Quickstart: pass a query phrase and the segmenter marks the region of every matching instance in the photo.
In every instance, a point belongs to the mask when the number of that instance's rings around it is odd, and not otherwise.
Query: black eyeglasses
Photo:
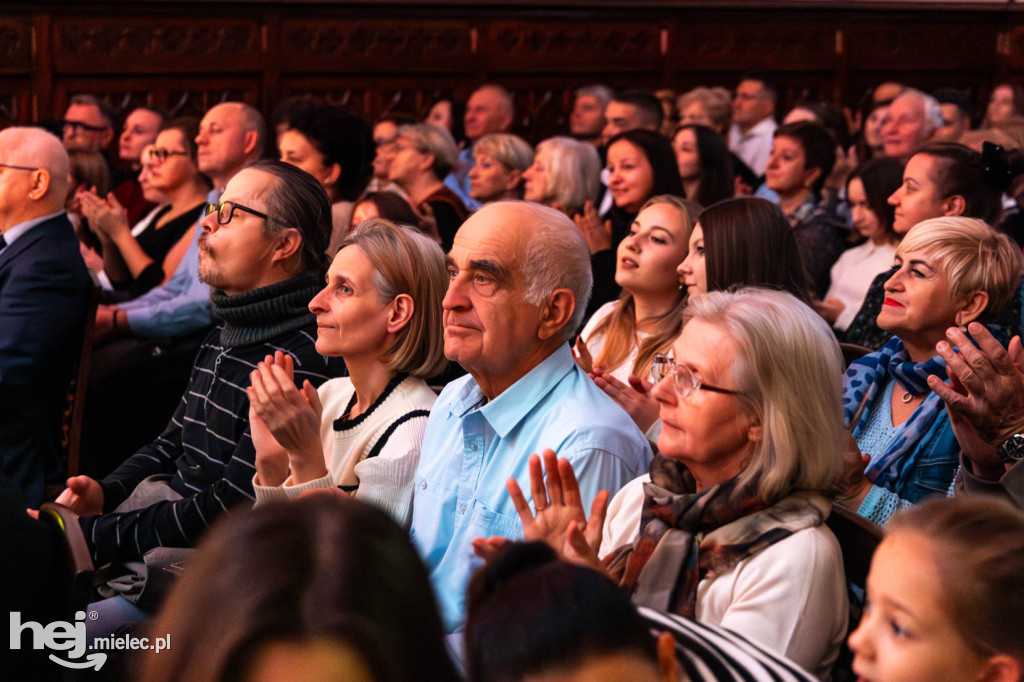
[[[701,379],[684,366],[675,364],[672,357],[662,354],[655,354],[652,359],[650,378],[653,383],[658,383],[670,374],[674,374],[674,387],[680,399],[684,399],[697,390],[704,390],[732,395],[744,395],[739,391],[704,384]]]
[[[75,131],[82,130],[93,132],[102,132],[111,127],[109,126],[95,126],[79,121],[64,120],[62,123],[63,129],[71,129]]]
[[[20,170],[34,172],[40,169],[39,168],[8,164],[4,163],[0,163],[0,168],[4,168]]]
[[[161,148],[151,148],[148,153],[151,160],[161,163],[165,162],[168,157],[177,155],[188,156],[187,151],[173,150],[169,150]]]
[[[225,201],[218,204],[214,203],[208,203],[205,210],[206,216],[216,213],[218,225],[227,225],[232,220],[235,209],[244,211],[266,220],[272,219],[266,214],[237,203],[230,201]]]

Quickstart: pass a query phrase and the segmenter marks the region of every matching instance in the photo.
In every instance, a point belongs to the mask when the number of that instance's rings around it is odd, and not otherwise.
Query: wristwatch
[[[1015,464],[1024,458],[1024,433],[1018,433],[1011,436],[998,447],[997,451],[1001,460],[1006,464]]]

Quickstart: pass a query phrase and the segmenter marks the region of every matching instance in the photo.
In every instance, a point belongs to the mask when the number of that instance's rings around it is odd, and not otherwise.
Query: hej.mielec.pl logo
[[[154,638],[154,646],[150,645],[149,638],[138,638],[128,635],[116,637],[104,637],[95,639],[92,647],[88,647],[85,622],[85,611],[78,611],[75,615],[75,622],[56,621],[46,625],[33,621],[21,622],[21,612],[10,612],[10,637],[9,646],[10,650],[21,650],[25,631],[31,634],[31,647],[35,649],[48,649],[66,653],[68,661],[53,654],[48,655],[51,661],[65,667],[78,669],[93,668],[98,671],[107,660],[107,653],[94,651],[80,661],[87,649],[115,649],[120,650],[153,648],[157,652],[170,648],[170,635]],[[95,612],[91,612],[90,617],[95,619]]]

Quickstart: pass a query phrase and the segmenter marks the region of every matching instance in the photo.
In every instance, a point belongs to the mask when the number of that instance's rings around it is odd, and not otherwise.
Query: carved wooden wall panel
[[[532,22],[527,25],[520,21],[495,21],[486,24],[481,33],[481,52],[485,53],[492,70],[496,72],[557,72],[574,71],[612,73],[636,71],[658,71],[660,67],[661,30],[658,23],[605,22],[595,21]]]
[[[181,18],[158,20],[140,17],[134,20],[69,17],[55,20],[53,26],[53,60],[55,72],[76,74],[175,73],[208,72],[215,67],[217,71],[250,71],[260,68],[262,60],[261,28],[254,20]]]
[[[997,30],[993,23],[976,20],[955,22],[924,22],[916,18],[886,22],[872,21],[852,22],[846,27],[844,40],[851,64],[859,70],[890,72],[917,71],[932,72],[990,70],[994,64]]]
[[[303,20],[286,20],[282,27],[281,49],[283,70],[302,72],[393,72],[466,71],[472,59],[471,25],[464,21],[449,21],[331,20]]]
[[[32,66],[32,24],[28,20],[14,19],[0,19],[0,74],[30,73]]]
[[[779,71],[792,70],[812,71],[834,69],[839,65],[835,45],[835,30],[827,20],[799,21],[771,18],[770,14],[746,17],[742,23],[721,18],[695,22],[679,22],[671,43],[670,62],[675,70],[715,72],[719,71],[742,72],[754,69]]]

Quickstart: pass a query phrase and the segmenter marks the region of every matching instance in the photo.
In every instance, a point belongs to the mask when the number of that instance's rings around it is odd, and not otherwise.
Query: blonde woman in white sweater
[[[283,353],[268,357],[251,373],[250,418],[257,472],[253,482],[257,503],[292,498],[309,489],[337,487],[385,510],[399,523],[407,527],[411,514],[412,478],[417,465],[424,428],[435,395],[423,380],[444,370],[441,303],[447,284],[444,256],[438,244],[415,231],[378,219],[369,221],[347,236],[328,271],[326,286],[308,305],[318,319],[316,349],[324,355],[344,357],[350,376],[329,381],[316,390],[308,382],[300,389],[294,388],[292,359]]]

